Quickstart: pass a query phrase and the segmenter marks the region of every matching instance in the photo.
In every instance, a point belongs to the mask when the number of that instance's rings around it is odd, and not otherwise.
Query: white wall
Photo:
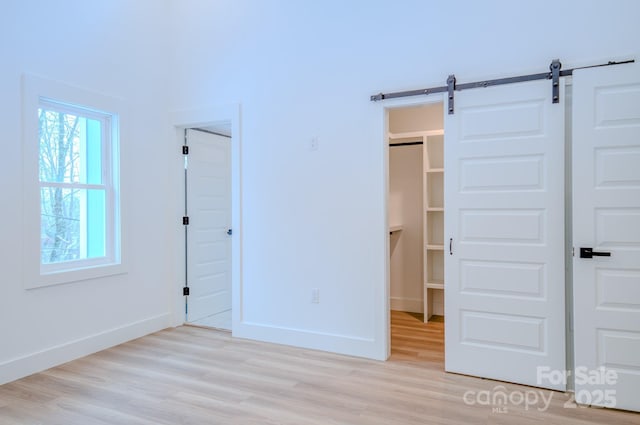
[[[177,109],[210,104],[241,103],[242,113],[244,232],[243,282],[243,326],[235,334],[379,358],[386,357],[387,334],[385,258],[387,254],[383,112],[385,102],[371,103],[368,96],[376,93],[445,84],[448,74],[455,73],[460,83],[490,77],[547,71],[551,59],[561,58],[564,68],[630,55],[640,44],[640,1],[587,2],[547,0],[528,2],[493,0],[482,2],[454,1],[282,1],[242,0],[215,2],[200,0],[172,1],[177,68],[171,107]],[[320,304],[309,304],[312,287],[320,287]],[[321,140],[318,151],[308,151],[308,142],[315,135]]]
[[[391,309],[419,313],[423,313],[423,145],[418,145],[389,147],[389,225],[403,225],[402,231],[395,232],[390,235],[390,301]]]
[[[57,1],[11,0],[3,2],[0,17],[0,51],[2,62],[0,69],[0,117],[2,154],[0,158],[2,245],[0,287],[0,384],[10,380],[120,342],[169,326],[169,261],[165,246],[168,208],[165,190],[168,182],[167,165],[167,84],[169,59],[166,55],[166,2],[151,0],[115,0],[103,1],[63,0]],[[128,220],[127,243],[124,247],[129,259],[128,274],[30,290],[22,289],[22,223],[21,166],[21,75],[26,72],[125,100],[130,113],[122,117],[122,155],[123,213]]]
[[[389,126],[388,130],[390,133],[415,132],[420,131],[443,130],[443,103],[436,103],[434,104],[429,104],[413,107],[395,108],[389,110]]]

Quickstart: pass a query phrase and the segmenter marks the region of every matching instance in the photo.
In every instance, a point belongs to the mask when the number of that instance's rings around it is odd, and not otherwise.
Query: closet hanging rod
[[[229,135],[213,131],[201,128],[192,127],[186,129],[189,130],[197,131],[210,134],[228,138],[231,138],[231,136]]]
[[[606,63],[573,68],[565,70],[560,70],[561,64],[557,59],[553,61],[548,72],[495,79],[461,84],[457,84],[454,75],[450,76],[445,86],[432,87],[423,89],[405,91],[388,93],[381,93],[369,96],[371,101],[377,101],[389,99],[421,95],[425,95],[450,92],[450,97],[452,97],[452,90],[459,91],[468,89],[493,86],[544,79],[554,79],[558,77],[572,76],[574,70],[606,66],[634,63],[634,59],[621,61],[610,61]],[[553,69],[556,63],[559,65],[557,69]]]
[[[407,146],[418,145],[422,145],[423,143],[423,141],[416,141],[414,142],[406,142],[389,144],[390,147]]]

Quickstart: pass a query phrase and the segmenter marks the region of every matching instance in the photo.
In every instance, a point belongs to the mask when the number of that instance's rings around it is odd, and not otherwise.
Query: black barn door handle
[[[592,258],[595,256],[604,256],[609,257],[611,256],[611,252],[603,252],[595,251],[590,247],[581,247],[580,250],[580,258]]]

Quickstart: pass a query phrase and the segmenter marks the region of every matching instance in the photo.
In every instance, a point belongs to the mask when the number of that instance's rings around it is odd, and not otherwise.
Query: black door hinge
[[[188,216],[184,216],[182,219],[182,224],[185,225],[189,225],[189,218]]]
[[[182,148],[182,154],[184,155],[188,155],[189,153],[189,146],[185,145],[183,145]]]
[[[191,288],[187,287],[183,287],[183,296],[188,296],[190,295],[190,291],[189,289]]]

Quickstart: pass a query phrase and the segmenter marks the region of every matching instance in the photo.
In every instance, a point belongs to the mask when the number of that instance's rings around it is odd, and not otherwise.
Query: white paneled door
[[[231,223],[231,138],[195,130],[189,130],[187,134],[189,149],[187,173],[187,201],[189,218],[187,252],[188,284],[191,290],[187,300],[187,321],[192,322],[231,309],[231,237],[228,233]]]
[[[576,374],[576,400],[580,403],[640,411],[640,65],[629,64],[609,67],[575,70],[573,80],[573,174],[574,296],[574,327]]]
[[[455,114],[445,116],[445,304],[447,324],[445,331],[445,367],[447,371],[561,390],[565,389],[565,383],[539,379],[540,371],[565,370],[564,169],[564,84],[560,81],[560,103],[552,103],[552,81],[542,80],[466,91],[455,92]]]

